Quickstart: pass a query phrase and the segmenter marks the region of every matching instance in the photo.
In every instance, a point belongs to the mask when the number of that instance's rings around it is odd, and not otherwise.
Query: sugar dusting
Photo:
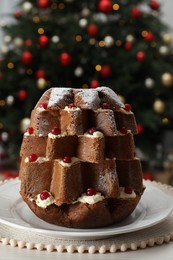
[[[71,94],[72,90],[71,88],[52,88],[52,89],[48,103],[48,107],[50,107],[58,105],[62,102],[63,99],[64,101],[64,97]]]

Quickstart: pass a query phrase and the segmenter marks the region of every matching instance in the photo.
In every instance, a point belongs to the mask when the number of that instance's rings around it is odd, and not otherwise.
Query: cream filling
[[[63,109],[68,112],[73,111],[79,111],[82,110],[78,107],[74,107],[70,108],[67,106]]]
[[[124,187],[120,187],[120,194],[119,198],[122,199],[131,199],[136,198],[136,194],[133,190],[131,194],[127,194],[124,190],[126,189]]]
[[[80,161],[79,159],[75,157],[71,157],[71,163],[65,163],[63,160],[59,159],[54,160],[56,161],[61,165],[64,167],[70,167],[71,165],[76,163]]]
[[[33,162],[37,162],[41,164],[42,163],[47,161],[49,160],[45,157],[38,157],[36,161]],[[25,159],[25,163],[28,163],[29,161],[29,157],[26,157]]]
[[[51,133],[48,134],[48,137],[52,139],[60,138],[64,136],[65,136],[65,132],[57,135],[55,135]]]
[[[99,131],[96,131],[92,134],[90,134],[86,132],[84,135],[85,136],[91,138],[102,138],[103,137],[103,133]]]
[[[86,193],[83,193],[82,196],[77,199],[78,200],[73,203],[75,203],[80,202],[90,204],[94,204],[98,202],[103,200],[104,199],[104,195],[103,197],[100,192],[95,193],[97,194],[91,196],[87,196]]]
[[[46,208],[55,202],[54,198],[51,194],[50,192],[49,194],[50,196],[46,199],[45,200],[41,200],[40,195],[40,194],[37,195],[36,202],[37,206],[41,207],[42,208]]]
[[[37,112],[42,112],[46,110],[42,107],[37,107],[36,111],[37,109]]]

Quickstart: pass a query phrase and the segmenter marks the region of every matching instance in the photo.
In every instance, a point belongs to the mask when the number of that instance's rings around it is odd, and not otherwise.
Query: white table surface
[[[138,259],[146,260],[144,259],[150,260],[148,259],[157,260],[165,260],[169,259],[172,260],[173,258],[173,241],[166,244],[164,244],[160,246],[148,247],[144,249],[139,249],[135,251],[131,251],[112,253],[101,254],[95,253],[97,254],[90,254],[86,253],[82,254],[76,253],[69,254],[71,253],[59,253],[55,251],[53,252],[33,250],[31,250],[24,248],[21,249],[17,247],[13,247],[8,245],[4,245],[0,242],[0,260],[28,260],[32,259],[41,260],[47,259],[52,260],[56,259],[69,260],[113,260],[117,259],[130,260],[140,260]]]

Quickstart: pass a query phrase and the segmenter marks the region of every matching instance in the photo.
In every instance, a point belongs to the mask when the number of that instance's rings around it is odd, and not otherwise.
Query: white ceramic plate
[[[17,179],[5,182],[0,185],[0,222],[12,227],[28,230],[34,232],[45,234],[58,238],[71,239],[98,239],[120,234],[136,231],[152,226],[166,219],[173,210],[173,200],[160,189],[149,184],[146,184],[146,189],[142,197],[142,198],[134,212],[125,220],[117,224],[112,226],[94,229],[79,229],[67,228],[50,224],[43,221],[34,215],[33,213],[23,201],[19,193],[20,181]]]

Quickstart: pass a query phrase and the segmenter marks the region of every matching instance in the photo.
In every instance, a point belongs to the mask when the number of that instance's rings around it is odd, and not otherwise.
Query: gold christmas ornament
[[[170,45],[172,42],[172,38],[171,34],[167,33],[163,35],[163,39],[165,44]]]
[[[41,78],[37,80],[37,87],[40,89],[44,89],[47,85],[47,83],[45,79],[43,78]]]
[[[23,118],[20,123],[20,129],[21,133],[25,133],[27,128],[29,127],[30,123],[30,118]]]
[[[163,73],[165,74],[162,74],[161,78],[162,84],[166,87],[171,87],[173,84],[173,77],[171,73],[167,72]]]
[[[165,110],[165,104],[162,100],[159,99],[155,100],[155,101],[153,105],[153,107],[154,111],[160,114],[162,114]]]

